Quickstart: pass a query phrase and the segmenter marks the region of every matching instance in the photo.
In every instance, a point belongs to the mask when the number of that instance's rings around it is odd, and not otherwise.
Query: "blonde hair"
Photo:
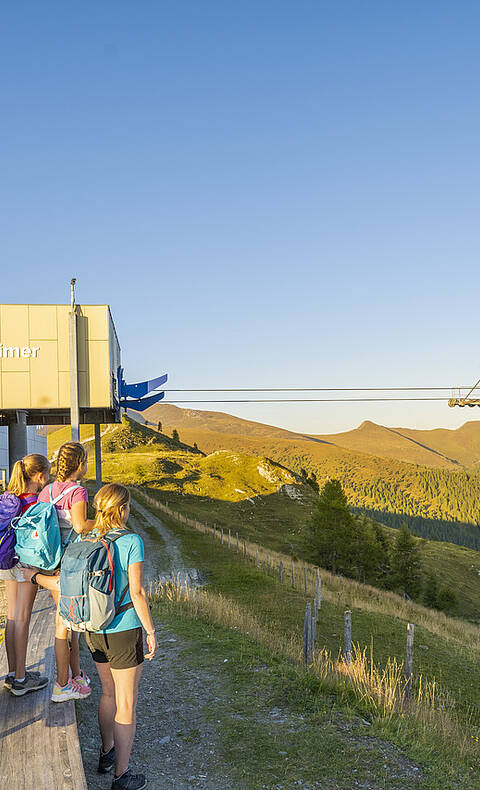
[[[97,493],[94,498],[94,506],[96,510],[95,523],[95,528],[100,537],[104,535],[112,529],[124,527],[121,511],[130,501],[130,494],[128,489],[124,486],[120,484],[110,483],[102,487]]]
[[[73,473],[76,472],[80,465],[87,460],[87,453],[83,445],[78,442],[67,442],[61,446],[58,452],[56,460],[56,481],[63,482],[68,480]]]
[[[8,490],[12,493],[18,496],[26,492],[29,483],[34,476],[39,473],[50,474],[50,464],[47,458],[39,454],[29,454],[22,459],[16,462],[13,467],[8,486]]]

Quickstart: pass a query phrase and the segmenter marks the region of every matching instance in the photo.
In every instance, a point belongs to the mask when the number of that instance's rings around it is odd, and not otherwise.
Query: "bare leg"
[[[119,776],[127,770],[136,729],[136,707],[138,695],[138,689],[143,665],[132,668],[119,670],[111,670],[115,688],[116,712],[114,720],[115,766],[115,776]]]
[[[25,667],[29,628],[33,604],[37,593],[37,587],[28,582],[18,582],[16,610],[15,611],[15,632],[14,636],[15,644],[15,670],[16,678],[23,678],[25,675]]]
[[[15,614],[18,586],[20,585],[15,581],[5,581],[5,585],[7,602],[7,618],[5,630],[5,643],[9,673],[15,672]]]
[[[68,683],[69,678],[70,651],[67,639],[68,631],[59,615],[57,607],[55,634],[55,652],[57,671],[57,681],[59,685],[63,687]],[[51,594],[58,608],[59,592],[58,590],[51,590]]]
[[[71,632],[70,653],[69,661],[72,672],[72,677],[77,677],[80,673],[80,663],[79,640],[79,632]]]
[[[114,744],[114,720],[116,712],[115,693],[115,687],[109,663],[96,663],[96,668],[100,678],[102,686],[102,693],[99,701],[98,712],[98,718],[99,726],[102,742],[102,749],[104,753],[110,751]]]

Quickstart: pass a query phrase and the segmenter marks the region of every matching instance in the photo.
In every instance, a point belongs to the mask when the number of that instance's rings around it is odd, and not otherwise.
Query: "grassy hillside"
[[[316,474],[320,484],[333,477],[340,479],[351,507],[364,510],[396,528],[405,519],[412,530],[425,537],[453,542],[473,548],[480,548],[480,514],[478,508],[480,497],[480,471],[478,467],[466,470],[454,456],[455,449],[465,445],[471,460],[480,456],[480,423],[468,423],[457,431],[432,431],[439,448],[423,446],[423,432],[409,431],[411,437],[399,436],[400,429],[389,429],[366,422],[356,432],[322,437],[308,437],[214,412],[203,412],[166,405],[157,405],[145,414],[154,425],[161,419],[163,432],[171,431],[175,426],[183,440],[191,444],[195,442],[207,453],[221,449],[269,457],[298,473],[303,468]],[[399,444],[409,461],[386,456],[396,454]],[[430,465],[419,465],[417,460],[428,457]],[[338,435],[339,443],[351,444],[353,449],[335,443]]]
[[[305,558],[304,537],[306,525],[312,513],[317,497],[314,491],[289,469],[263,456],[259,457],[231,451],[216,451],[206,456],[185,445],[126,418],[123,426],[113,426],[102,438],[104,451],[103,478],[105,482],[116,481],[128,484],[140,484],[154,492],[173,507],[201,521],[207,521],[232,532],[294,557]],[[474,621],[480,621],[480,565],[477,552],[450,544],[431,541],[423,545],[425,571],[433,571],[441,583],[454,589],[459,599],[458,615]],[[52,433],[49,438],[51,453],[58,447],[65,435]],[[94,457],[90,454],[88,475],[93,478],[95,474]],[[385,526],[386,536],[393,541],[394,531]]]

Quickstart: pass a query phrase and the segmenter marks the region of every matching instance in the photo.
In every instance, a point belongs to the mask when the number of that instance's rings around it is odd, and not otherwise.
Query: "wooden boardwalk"
[[[87,790],[77,730],[74,702],[51,703],[50,698],[55,673],[54,638],[55,610],[49,592],[38,593],[32,617],[26,668],[39,671],[50,678],[50,684],[44,689],[16,698],[7,691],[0,688],[0,786],[14,790]],[[7,668],[5,649],[0,648],[0,678],[6,674]]]

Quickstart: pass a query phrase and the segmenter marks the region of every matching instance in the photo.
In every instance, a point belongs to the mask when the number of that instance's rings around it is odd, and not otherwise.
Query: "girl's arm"
[[[131,563],[128,567],[129,591],[134,608],[147,634],[147,643],[149,651],[144,657],[150,660],[153,658],[157,650],[157,645],[155,632],[147,597],[143,582],[144,562]]]
[[[95,526],[95,521],[87,518],[87,504],[84,500],[73,504],[70,510],[73,528],[76,533],[80,534],[87,533],[93,530]]]

